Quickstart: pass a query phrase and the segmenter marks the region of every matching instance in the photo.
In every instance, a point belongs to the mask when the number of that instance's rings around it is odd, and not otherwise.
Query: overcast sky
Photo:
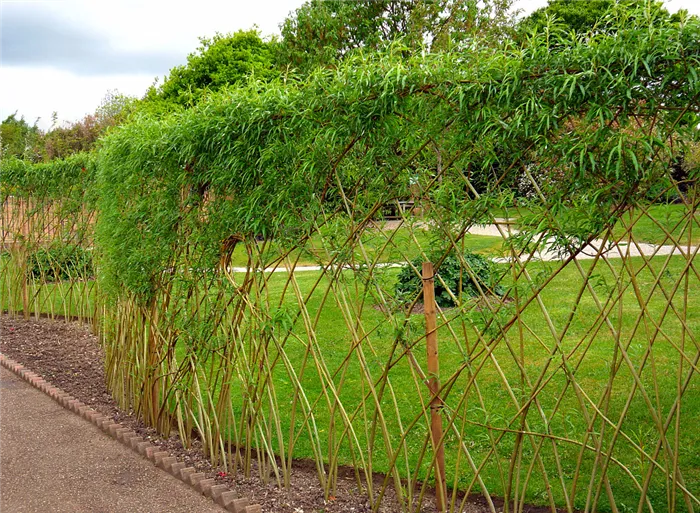
[[[109,91],[141,97],[157,76],[163,78],[173,66],[185,63],[187,54],[195,50],[200,36],[213,36],[216,32],[227,33],[257,25],[263,35],[279,34],[279,25],[289,13],[302,5],[302,0],[0,0],[0,118],[4,119],[16,111],[30,123],[36,121],[43,130],[50,128],[52,112],[57,111],[59,121],[74,121],[94,111]],[[695,14],[700,14],[700,0],[672,0],[665,2],[671,12],[683,7]],[[546,0],[516,0],[516,6],[527,12],[546,4]]]

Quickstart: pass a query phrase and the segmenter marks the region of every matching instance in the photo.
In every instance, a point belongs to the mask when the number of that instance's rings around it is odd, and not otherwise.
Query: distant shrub
[[[59,281],[72,279],[77,280],[94,278],[94,268],[91,253],[80,246],[60,243],[47,248],[42,248],[29,255],[27,265],[28,273],[31,277],[45,281]]]
[[[497,284],[497,278],[495,266],[492,261],[481,255],[467,250],[463,253],[464,267],[453,250],[443,261],[437,270],[437,274],[442,280],[436,278],[434,282],[436,302],[441,308],[456,306],[453,297],[465,299],[481,295],[480,288],[483,293],[501,296],[505,293],[503,287]],[[412,266],[407,264],[401,269],[395,289],[396,297],[400,303],[410,303],[422,289],[422,280],[411,267],[422,268],[423,257],[418,257],[411,262]],[[439,256],[435,255],[432,261],[437,261]]]

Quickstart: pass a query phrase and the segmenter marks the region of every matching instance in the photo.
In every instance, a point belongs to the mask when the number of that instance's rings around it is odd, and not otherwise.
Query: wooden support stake
[[[427,360],[428,370],[428,387],[432,397],[430,405],[431,419],[431,434],[432,444],[435,451],[435,471],[437,506],[439,511],[446,511],[447,498],[445,468],[442,419],[440,413],[442,402],[438,395],[440,387],[439,376],[439,365],[437,337],[436,311],[434,285],[434,271],[432,262],[424,262],[422,266],[423,292],[424,309],[426,324]]]

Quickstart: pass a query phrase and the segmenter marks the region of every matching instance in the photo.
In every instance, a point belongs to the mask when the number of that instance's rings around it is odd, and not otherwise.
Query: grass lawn
[[[618,221],[613,230],[614,237],[625,240],[630,226],[633,239],[639,242],[644,242],[662,245],[667,244],[672,244],[674,239],[681,244],[687,244],[689,240],[692,245],[700,244],[700,215],[682,204],[659,204],[649,206],[647,210],[635,209],[628,212]],[[520,218],[531,213],[528,209],[519,207],[515,208],[493,210],[492,215],[497,218],[507,219],[517,225]]]
[[[87,318],[94,314],[95,302],[94,298],[97,290],[96,282],[92,280],[60,281],[48,283],[41,283],[39,279],[32,278],[26,283],[26,287],[17,286],[21,279],[23,272],[17,268],[13,260],[8,253],[3,253],[0,257],[0,310],[4,312],[11,312],[22,311],[25,299],[31,312],[68,317],[80,317]]]
[[[395,263],[409,261],[423,253],[430,253],[433,246],[444,247],[444,241],[432,239],[428,229],[400,227],[394,230],[369,229],[363,232],[360,239],[362,245],[356,245],[353,251],[353,258],[359,262]],[[328,228],[321,234],[314,235],[303,250],[292,250],[289,257],[294,261],[298,258],[298,265],[321,265],[338,256],[343,260],[349,260],[348,255],[345,255],[348,232],[341,228],[332,233]],[[476,253],[498,256],[502,253],[503,238],[468,234],[464,238],[465,247]],[[268,246],[262,259],[269,266],[284,252],[280,246],[274,242]],[[240,246],[235,249],[231,259],[231,266],[242,267],[247,265],[247,257],[245,248]]]
[[[519,427],[511,423],[524,396],[528,396],[537,382],[541,383],[537,401],[527,414],[528,431],[558,438],[555,443],[534,435],[524,440],[523,459],[529,463],[538,450],[556,501],[562,505],[564,498],[557,471],[557,452],[562,477],[568,488],[574,473],[587,423],[599,409],[610,422],[593,421],[595,437],[586,439],[589,447],[599,435],[605,449],[614,443],[614,462],[608,470],[618,504],[635,509],[638,495],[629,473],[641,482],[649,468],[648,454],[653,454],[660,437],[651,412],[664,422],[676,397],[680,356],[676,348],[682,339],[679,319],[671,312],[664,313],[666,301],[660,289],[651,292],[655,277],[649,270],[641,270],[635,279],[640,295],[653,294],[643,317],[632,286],[627,287],[622,304],[613,304],[608,316],[611,326],[598,326],[598,308],[590,292],[585,291],[577,305],[576,296],[583,283],[580,272],[571,264],[541,292],[547,316],[535,301],[526,308],[522,317],[523,335],[515,325],[489,354],[489,339],[479,341],[475,327],[485,322],[478,309],[468,313],[446,312],[449,322],[439,330],[441,379],[454,381],[446,401],[450,411],[459,412],[456,425],[477,466],[486,459],[481,475],[492,493],[504,494],[504,479],[517,436],[509,433],[501,438],[493,455],[488,456],[502,430]],[[319,317],[312,344],[308,331],[299,322],[293,327],[298,339],[290,339],[283,348],[311,403],[323,448],[341,436],[343,423],[337,410],[331,414],[328,378],[316,369],[322,368],[332,375],[333,388],[349,415],[357,413],[352,426],[365,455],[371,455],[374,471],[386,471],[388,464],[387,446],[401,450],[400,468],[414,469],[427,432],[424,410],[427,394],[406,358],[398,359],[397,320],[373,308],[374,299],[355,292],[352,276],[348,271],[344,294],[352,298],[353,315],[349,316],[332,299],[320,310],[325,286],[309,297],[309,318]],[[684,395],[681,428],[678,434],[679,466],[690,489],[700,489],[700,433],[688,427],[700,423],[700,387],[696,377]],[[391,386],[379,399],[387,432],[386,440],[377,431],[373,444],[363,421],[377,412],[371,399],[362,404],[372,382],[377,382],[391,360],[389,379]],[[295,388],[288,371],[279,363],[273,371],[276,395],[284,433],[289,428]],[[458,449],[459,439],[451,432],[447,437],[447,463],[450,482],[462,488],[468,486],[474,476]],[[700,333],[700,290],[697,279],[690,280],[686,322],[692,333]],[[425,370],[422,316],[412,316],[405,339],[416,344],[413,355]],[[614,290],[613,270],[595,271],[596,292],[602,304]],[[673,256],[661,280],[664,290],[670,293],[682,270],[683,260]],[[621,361],[615,350],[614,333],[618,333],[626,354],[607,400],[601,401],[611,375],[611,366]],[[663,509],[666,500],[665,481],[659,472],[654,472],[650,486],[652,503]],[[533,472],[527,496],[531,502],[546,502],[543,472]],[[314,457],[309,437],[301,436],[295,447],[295,457]],[[270,297],[280,297],[287,276],[278,274],[270,279]],[[296,280],[302,292],[309,291],[319,274],[299,273]],[[340,462],[352,463],[352,446],[345,441],[338,446]],[[579,472],[587,476],[593,464],[594,452],[585,451]],[[579,484],[575,505],[583,509],[588,482],[586,477]],[[535,263],[529,269],[533,276],[548,275],[553,264]],[[685,352],[691,360],[698,349],[686,335]],[[639,369],[644,393],[634,389],[633,369]],[[390,284],[397,270],[383,270],[378,279]],[[284,304],[293,309],[297,302],[287,286]],[[419,418],[402,447],[399,434]],[[301,368],[308,350],[317,361]],[[682,308],[683,300],[679,292],[674,298],[676,308]],[[470,386],[470,372],[477,373],[476,386]],[[574,317],[566,332],[561,334],[569,315]],[[365,333],[359,352],[355,345],[361,333]],[[639,269],[642,259],[632,259],[632,268]],[[673,444],[675,434],[672,427],[666,434]],[[505,306],[504,321],[515,306]],[[619,421],[622,435],[615,436],[615,426]],[[600,507],[605,510],[606,499],[603,492]],[[668,465],[663,453],[656,460]],[[420,465],[424,474],[428,466],[426,460]],[[351,336],[348,324],[359,333]],[[273,362],[277,350],[269,349]],[[663,332],[655,334],[654,322]],[[297,430],[302,430],[297,411]],[[333,417],[333,436],[328,432]],[[590,261],[581,264],[586,272]],[[524,464],[521,479],[529,468]],[[654,259],[655,268],[663,259]],[[526,375],[518,371],[520,362]]]
[[[541,292],[543,308],[534,300],[503,338],[493,339],[497,332],[484,326],[494,317],[484,308],[470,304],[463,311],[449,310],[439,322],[440,379],[451,384],[444,392],[445,420],[453,418],[456,432],[448,429],[445,441],[449,485],[464,489],[472,483],[475,475],[459,445],[468,450],[491,494],[504,495],[512,452],[519,437],[507,430],[524,428],[531,434],[522,439],[521,483],[530,474],[526,498],[528,502],[547,504],[547,484],[561,506],[577,472],[580,477],[573,506],[583,508],[596,453],[590,449],[581,453],[582,441],[592,448],[600,441],[605,452],[611,445],[614,459],[607,471],[618,507],[636,511],[639,494],[633,480],[643,483],[661,438],[656,422],[665,423],[690,364],[680,364],[680,344],[690,362],[700,349],[687,333],[683,335],[679,318],[668,308],[665,294],[672,295],[674,308],[685,312],[687,329],[696,337],[700,332],[700,283],[691,271],[685,302],[682,257],[655,257],[651,269],[643,268],[643,259],[612,260],[612,270],[599,265],[589,279],[610,323],[600,322],[599,309],[591,291],[586,289],[580,272],[587,273],[592,261],[581,262],[582,271],[570,263]],[[408,347],[422,369],[426,370],[422,315],[387,314],[375,308],[377,290],[391,291],[398,269],[376,269],[369,287],[363,287],[368,275],[346,271],[327,297],[328,279],[323,277],[313,293],[320,272],[295,273],[298,289],[307,300],[308,317],[316,328],[310,329],[297,317],[281,352],[268,338],[250,337],[244,325],[237,343],[222,333],[217,336],[224,343],[236,343],[233,412],[239,416],[250,379],[258,367],[245,361],[264,341],[275,396],[262,402],[271,446],[288,445],[290,429],[295,435],[294,457],[314,458],[314,448],[309,431],[315,432],[325,461],[334,454],[341,464],[359,463],[359,453],[374,472],[387,472],[390,452],[398,451],[398,467],[405,478],[417,467],[419,480],[428,474],[430,452],[418,463],[429,430],[425,416],[428,391],[403,353]],[[700,424],[700,378],[693,376],[683,397],[679,432],[672,421],[665,433],[671,452],[659,451],[656,461],[666,469],[674,463],[670,455],[677,443],[678,465],[689,491],[700,491],[700,431],[692,427]],[[75,296],[91,295],[90,284],[76,283],[72,286],[46,284],[36,296],[36,307],[46,312],[77,314]],[[284,272],[269,277],[265,313],[298,311],[298,302]],[[658,512],[666,507],[667,489],[665,477],[658,469],[652,474],[649,498]],[[534,262],[527,267],[534,284],[550,276],[557,263]],[[312,409],[315,429],[304,424],[295,381],[299,381]],[[497,251],[499,239],[474,237],[468,245],[478,251]],[[616,298],[616,275],[635,273],[634,287],[625,279],[623,302],[607,301]],[[333,397],[338,398],[351,422],[355,442],[351,442]],[[385,244],[385,235],[377,234],[364,241],[368,252]],[[540,390],[524,418],[516,413],[535,388]],[[506,323],[517,305],[506,303],[495,318]],[[402,254],[419,251],[407,243],[396,242]],[[530,296],[529,284],[518,288],[521,298]],[[603,488],[598,509],[609,509]],[[3,309],[10,292],[3,280]],[[181,359],[187,349],[181,343],[176,351]],[[624,360],[615,342],[616,337],[625,349]],[[281,439],[271,421],[278,417]],[[611,369],[619,365],[619,371],[611,380]],[[593,425],[590,436],[585,435],[588,422]],[[290,369],[283,366],[281,355],[290,363]],[[643,311],[639,296],[649,303]],[[594,492],[600,477],[600,470],[594,479]],[[680,511],[685,506],[678,494]]]
[[[626,233],[628,227],[634,223],[632,230],[632,235],[635,240],[657,244],[673,244],[669,235],[680,243],[687,244],[689,240],[692,245],[700,244],[700,217],[697,212],[692,212],[683,205],[673,204],[669,205],[652,205],[647,212],[633,211],[625,215],[621,221],[617,224],[614,232],[616,236],[621,237]]]

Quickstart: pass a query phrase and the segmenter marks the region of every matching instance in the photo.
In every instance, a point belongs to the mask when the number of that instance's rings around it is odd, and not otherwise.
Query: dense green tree
[[[35,121],[34,125],[29,125],[26,121],[23,116],[17,119],[17,112],[7,117],[0,125],[0,157],[14,157],[36,161],[38,158],[36,150],[36,146],[42,135]]]
[[[146,96],[147,103],[166,103],[165,110],[169,110],[173,105],[190,106],[196,103],[209,91],[216,91],[227,85],[240,83],[250,76],[265,80],[279,76],[273,62],[272,43],[262,40],[257,30],[249,30],[227,35],[216,34],[213,38],[200,38],[200,45],[195,52],[188,56],[186,65],[174,67],[161,85],[151,87]]]
[[[535,11],[523,21],[522,27],[531,30],[544,27],[548,23],[548,19],[556,19],[560,26],[578,33],[584,33],[596,28],[601,29],[608,27],[616,20],[625,19],[625,17],[615,16],[610,16],[614,10],[622,9],[631,13],[640,12],[634,8],[646,5],[648,9],[656,15],[669,21],[678,21],[683,14],[671,15],[665,8],[662,0],[589,0],[585,1],[575,0],[549,0],[548,5]]]
[[[577,32],[585,32],[598,24],[598,23],[613,5],[616,0],[591,0],[584,2],[573,0],[549,0],[548,5],[534,11],[526,20],[526,25],[533,27],[540,27],[546,25],[548,17],[554,17],[567,26]]]
[[[493,41],[498,41],[503,33],[511,24],[510,8],[513,0],[359,0],[350,2],[341,0],[309,0],[286,19],[281,26],[282,40],[278,46],[277,59],[283,68],[293,68],[304,73],[318,66],[334,65],[351,51],[361,48],[375,50],[400,37],[409,50],[418,51],[425,49],[435,51],[450,49],[465,43],[472,37],[490,32],[494,35]]]

